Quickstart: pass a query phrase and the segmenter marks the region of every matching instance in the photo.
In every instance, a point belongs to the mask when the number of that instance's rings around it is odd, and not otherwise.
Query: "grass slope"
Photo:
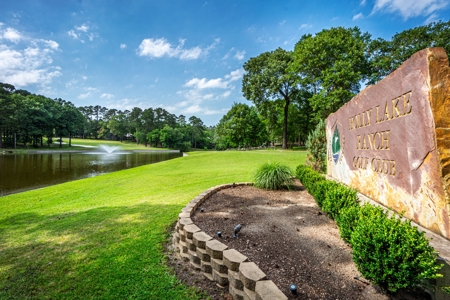
[[[305,152],[286,151],[208,152],[192,152],[190,156],[54,186],[0,198],[0,299],[195,299],[202,298],[194,289],[178,283],[166,266],[163,245],[167,237],[167,229],[175,222],[182,207],[198,194],[212,186],[225,183],[251,181],[253,171],[261,164],[270,161],[278,161],[293,168],[304,162]]]

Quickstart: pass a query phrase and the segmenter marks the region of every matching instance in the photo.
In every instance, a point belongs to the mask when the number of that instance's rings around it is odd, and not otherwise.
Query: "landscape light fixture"
[[[222,232],[220,231],[218,231],[217,234],[220,239],[222,236]]]
[[[234,233],[233,238],[236,238],[237,237],[240,230],[241,230],[242,226],[243,225],[239,224],[234,228]]]
[[[290,290],[295,296],[297,293],[297,288],[295,284],[291,284],[290,286]]]
[[[204,208],[203,207],[199,210],[202,212],[204,212]]]

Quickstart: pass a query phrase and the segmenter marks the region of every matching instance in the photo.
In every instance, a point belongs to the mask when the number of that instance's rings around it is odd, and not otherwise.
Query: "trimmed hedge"
[[[328,216],[336,221],[342,238],[351,245],[353,259],[358,269],[365,278],[385,289],[394,292],[401,288],[418,286],[426,279],[433,279],[441,276],[438,272],[442,265],[437,264],[437,253],[430,245],[423,232],[419,232],[416,227],[412,227],[409,221],[403,221],[397,217],[390,217],[382,208],[373,206],[367,203],[360,207],[356,191],[335,181],[330,181],[309,167],[301,165],[296,168],[296,176],[315,199],[319,206]]]

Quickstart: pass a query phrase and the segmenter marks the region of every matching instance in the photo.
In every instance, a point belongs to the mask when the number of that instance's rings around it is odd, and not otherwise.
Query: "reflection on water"
[[[16,154],[0,154],[0,196],[1,196],[65,182],[83,178],[91,177],[102,174],[158,162],[182,156],[182,153],[178,152],[154,151],[156,152],[115,152],[111,153],[99,152],[71,153],[64,152],[62,153]]]

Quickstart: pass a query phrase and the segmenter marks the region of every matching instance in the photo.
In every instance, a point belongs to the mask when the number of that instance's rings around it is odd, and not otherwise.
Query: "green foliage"
[[[356,264],[358,269],[365,278],[385,289],[394,292],[401,288],[412,287],[420,285],[421,281],[425,279],[431,279],[439,277],[437,273],[441,266],[436,263],[437,255],[435,251],[429,244],[423,232],[419,232],[417,228],[410,225],[410,221],[404,222],[401,219],[394,216],[390,217],[381,208],[366,204],[359,210],[359,218],[350,239],[353,251],[353,259]]]
[[[325,177],[311,169],[309,166],[303,165],[299,165],[296,169],[296,176],[310,193],[314,196],[314,191],[316,187],[315,186],[320,182],[325,180]]]
[[[267,141],[267,134],[263,124],[257,113],[255,108],[242,103],[234,103],[232,107],[225,116],[223,116],[216,128],[216,139],[219,146],[224,149],[229,148],[258,146]]]
[[[326,189],[325,199],[322,207],[323,211],[327,213],[332,219],[336,219],[339,217],[341,209],[359,205],[357,196],[356,191],[341,184],[337,183],[330,183],[330,187]]]
[[[306,142],[306,146],[308,150],[308,154],[306,164],[312,167],[316,171],[323,173],[327,172],[326,171],[327,148],[326,131],[326,124],[324,120],[320,120],[314,131],[309,134]]]
[[[431,47],[444,47],[446,53],[450,54],[450,45],[449,41],[450,31],[450,21],[445,22],[439,21],[409,29],[395,34],[390,41],[385,40],[381,38],[376,39],[370,42],[369,51],[372,73],[369,83],[374,84],[389,74],[400,66],[405,61],[415,53],[423,49]]]
[[[287,150],[287,130],[289,105],[298,98],[302,90],[300,86],[296,83],[296,75],[289,70],[291,64],[293,60],[292,52],[279,48],[274,51],[263,53],[256,57],[250,58],[243,66],[246,73],[243,77],[242,84],[242,91],[245,98],[253,102],[257,108],[261,111],[267,108],[264,104],[269,101],[283,101],[283,141],[282,148]]]
[[[442,291],[443,291],[448,294],[450,295],[450,286],[444,286],[446,287],[442,287]]]
[[[350,205],[339,210],[339,214],[336,216],[335,220],[338,225],[341,237],[346,242],[350,243],[351,236],[356,226],[359,219],[359,215],[360,205]]]
[[[272,163],[266,163],[260,166],[256,171],[254,175],[254,181],[256,187],[265,189],[274,190],[278,190],[285,186],[289,188],[293,180],[294,172],[287,166],[283,165],[278,162],[274,162]]]
[[[441,276],[437,273],[441,266],[436,263],[437,253],[429,244],[423,232],[419,232],[416,227],[412,227],[409,221],[405,222],[393,216],[389,218],[383,209],[367,204],[360,207],[358,201],[356,191],[336,182],[329,181],[306,165],[299,165],[296,169],[296,176],[314,197],[319,205],[328,216],[335,219],[340,231],[341,237],[350,244],[353,250],[353,259],[358,269],[365,278],[387,290],[394,292],[401,288],[414,287],[420,284],[425,279],[432,279]]]
[[[327,117],[330,113],[334,112],[360,91],[360,82],[366,78],[370,73],[368,59],[366,55],[366,51],[370,38],[369,33],[362,33],[358,27],[350,28],[337,27],[335,28],[325,29],[313,35],[309,34],[302,36],[295,46],[294,55],[294,60],[291,66],[291,71],[299,75],[296,79],[299,84],[306,87],[310,91],[312,95],[309,99],[311,106],[315,113],[317,119],[322,119]]]

